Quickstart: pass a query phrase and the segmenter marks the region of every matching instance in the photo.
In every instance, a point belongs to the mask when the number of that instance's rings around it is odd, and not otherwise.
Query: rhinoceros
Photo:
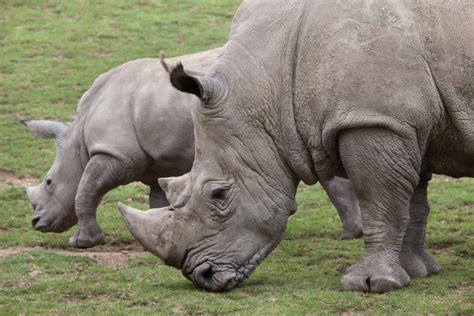
[[[428,214],[427,187],[432,173],[458,177],[474,177],[474,2],[470,0],[440,1],[407,0],[395,1],[251,0],[243,2],[234,17],[229,40],[208,73],[201,74],[179,65],[169,65],[171,82],[178,90],[195,95],[200,99],[192,110],[195,129],[195,159],[191,171],[182,177],[158,180],[174,207],[141,212],[120,203],[119,207],[129,228],[136,238],[168,264],[181,269],[184,275],[198,286],[211,291],[229,290],[244,280],[280,241],[295,203],[296,187],[301,180],[309,184],[339,176],[349,179],[353,184],[361,206],[365,251],[361,261],[347,269],[342,278],[342,289],[360,291],[383,292],[407,286],[413,277],[423,277],[439,272],[440,266],[424,248],[425,232]]]
[[[156,179],[160,177],[178,176],[190,171],[194,155],[193,126],[190,109],[194,96],[180,92],[172,87],[159,59],[142,59],[126,63],[100,76],[80,100],[75,118],[71,124],[49,121],[23,121],[32,133],[41,138],[56,138],[56,159],[40,186],[27,188],[29,198],[35,211],[32,221],[33,228],[42,232],[63,232],[78,223],[77,230],[68,243],[72,246],[86,248],[103,242],[104,234],[96,219],[96,210],[103,195],[115,187],[139,180],[150,187],[149,201],[150,207],[161,207],[169,204]],[[337,179],[323,183],[340,215],[344,227],[343,238],[353,238],[361,234],[361,222],[357,199],[347,180]],[[218,49],[203,52],[178,58],[198,71],[206,71],[217,57]]]

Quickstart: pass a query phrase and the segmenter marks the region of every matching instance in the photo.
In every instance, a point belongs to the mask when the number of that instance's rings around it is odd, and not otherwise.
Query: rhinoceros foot
[[[413,278],[424,277],[437,273],[441,271],[441,267],[434,257],[423,249],[417,250],[419,251],[409,250],[403,251],[400,255],[400,262],[402,266],[409,276]]]
[[[363,235],[361,226],[353,226],[355,227],[348,228],[344,228],[344,229],[341,235],[341,239],[346,240],[361,238]]]
[[[394,256],[383,256],[379,255],[372,258],[370,255],[357,264],[348,268],[343,276],[341,281],[343,289],[346,290],[382,293],[407,286],[410,282],[410,277],[401,266],[398,260],[390,258]]]
[[[69,245],[73,247],[82,248],[90,248],[100,244],[104,243],[105,235],[100,227],[96,221],[92,221],[78,228],[74,235],[69,239]]]

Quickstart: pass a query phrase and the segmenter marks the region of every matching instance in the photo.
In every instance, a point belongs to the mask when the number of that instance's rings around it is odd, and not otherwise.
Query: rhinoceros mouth
[[[246,274],[243,273],[246,269],[241,268],[237,269],[231,266],[222,264],[218,265],[207,261],[195,267],[189,277],[191,281],[199,287],[208,291],[217,292],[230,290],[247,278],[250,273]]]
[[[254,271],[258,265],[266,256],[261,254],[265,251],[260,251],[255,254],[245,263],[241,265],[238,265],[234,263],[218,263],[205,259],[204,261],[197,264],[191,269],[185,269],[183,265],[183,274],[195,284],[195,285],[208,291],[219,292],[230,290],[249,277]],[[190,262],[185,260],[185,263]]]
[[[54,225],[53,225],[51,220],[45,216],[43,215],[35,215],[32,219],[32,225],[34,230],[42,232],[49,232],[54,231]],[[36,212],[37,214],[41,212]]]
[[[44,215],[44,210],[36,210],[31,222],[34,230],[44,233],[49,232],[61,233],[67,230],[72,226],[75,225],[66,225],[57,220],[53,220],[48,217]]]
[[[182,267],[183,274],[197,286],[208,291],[219,292],[230,290],[249,277],[253,273],[256,268],[264,259],[269,252],[275,247],[278,242],[265,246],[252,255],[248,260],[241,264],[229,263],[233,260],[227,260],[230,262],[214,262],[205,257],[205,259],[199,262],[189,269],[191,260],[189,252],[185,254],[184,264]]]

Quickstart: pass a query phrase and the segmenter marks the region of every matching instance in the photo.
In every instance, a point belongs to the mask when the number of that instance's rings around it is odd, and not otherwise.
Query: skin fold
[[[161,211],[142,212],[120,205],[120,210],[131,232],[149,249],[169,264],[181,269],[184,275],[198,286],[211,291],[229,290],[243,281],[281,240],[289,216],[295,208],[296,187],[300,181],[310,184],[338,176],[350,179],[360,203],[364,232],[365,252],[358,263],[348,268],[342,278],[342,287],[347,290],[383,292],[407,286],[413,277],[424,277],[440,271],[440,266],[424,248],[424,243],[428,213],[427,188],[432,173],[461,177],[474,177],[474,3],[466,0],[442,1],[401,0],[397,1],[247,0],[241,5],[234,18],[229,39],[208,73],[200,74],[185,66],[179,65],[171,70],[170,80],[178,90],[192,94],[200,98],[192,110],[196,150],[192,170],[184,176],[159,180],[172,206]]]
[[[104,234],[96,220],[96,210],[103,196],[115,187],[139,180],[150,187],[149,199],[150,207],[160,207],[169,205],[163,190],[157,182],[158,177],[178,176],[190,171],[194,157],[194,142],[191,106],[195,97],[174,89],[169,81],[169,76],[159,59],[141,59],[124,64],[100,76],[80,100],[75,118],[71,124],[48,121],[23,121],[31,132],[39,138],[56,138],[56,159],[40,185],[27,188],[29,198],[35,211],[32,221],[33,228],[42,232],[63,232],[77,223],[77,230],[69,242],[71,246],[85,248],[94,246],[103,242]],[[322,183],[338,211],[344,226],[342,238],[353,238],[361,235],[362,226],[357,199],[348,180],[340,178]],[[167,60],[171,64],[181,61],[198,71],[206,71],[216,59],[220,48],[208,51]]]

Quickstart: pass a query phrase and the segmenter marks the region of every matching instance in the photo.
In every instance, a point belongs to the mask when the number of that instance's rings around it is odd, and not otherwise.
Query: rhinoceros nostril
[[[212,268],[210,265],[209,268],[203,271],[201,275],[203,279],[206,283],[208,283],[212,282],[212,278],[213,274]]]
[[[34,228],[39,221],[40,219],[40,216],[35,216],[34,218],[33,216],[31,223],[32,221],[32,225]]]
[[[207,263],[202,264],[202,265],[195,269],[194,274],[194,281],[201,287],[206,289],[207,290],[212,290],[212,284],[213,282],[212,277],[213,275],[212,266]]]
[[[223,267],[219,268],[208,263],[204,263],[195,269],[193,273],[191,278],[195,284],[204,289],[208,291],[218,292],[228,290],[232,288],[240,282],[243,278],[238,276],[234,271],[226,271],[222,270]]]

